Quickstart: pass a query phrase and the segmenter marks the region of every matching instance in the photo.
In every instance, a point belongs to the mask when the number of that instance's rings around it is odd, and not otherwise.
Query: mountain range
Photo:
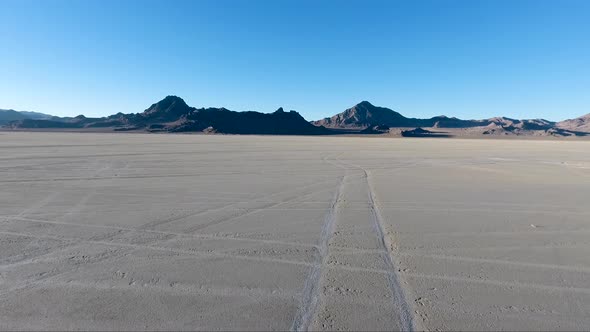
[[[47,129],[51,128],[60,129],[95,129],[122,131],[177,132],[197,132],[235,134],[303,135],[325,134],[329,133],[326,128],[314,126],[307,121],[298,113],[294,111],[286,112],[281,108],[270,114],[255,112],[237,112],[228,110],[224,108],[196,108],[188,106],[182,98],[175,96],[168,96],[162,100],[152,105],[141,113],[134,113],[128,114],[118,113],[107,117],[91,118],[81,115],[74,117],[39,119],[25,118],[10,122],[7,126],[13,129]]]
[[[399,113],[388,108],[375,106],[367,101],[363,101],[339,114],[316,121],[307,121],[298,113],[294,111],[286,112],[281,108],[272,113],[248,112],[237,112],[222,108],[195,108],[187,105],[182,98],[175,96],[169,96],[152,105],[140,113],[118,113],[107,117],[91,118],[81,115],[74,117],[56,117],[36,112],[19,112],[12,110],[0,110],[0,125],[12,129],[58,129],[166,132],[193,132],[237,134],[304,135],[317,135],[350,133],[365,134],[399,134],[403,136],[423,136],[442,137],[461,135],[523,135],[552,136],[581,136],[590,135],[590,114],[574,119],[557,122],[540,119],[530,119],[520,120],[500,117],[478,120],[464,120],[443,115],[426,119],[408,118]],[[429,130],[415,130],[415,128],[429,128]]]
[[[367,101],[363,101],[358,104],[334,116],[310,122],[314,125],[336,130],[358,130],[362,133],[379,133],[390,132],[392,128],[420,128],[424,127],[438,129],[437,133],[445,133],[444,130],[450,130],[451,135],[461,132],[473,135],[533,135],[544,136],[548,135],[557,136],[585,136],[590,133],[590,114],[575,119],[556,122],[543,119],[528,119],[520,120],[503,117],[497,117],[479,120],[464,120],[453,117],[449,117],[442,115],[426,119],[408,118],[395,111],[387,108],[374,106]]]
[[[49,119],[53,116],[50,115],[36,112],[17,111],[10,109],[0,109],[0,126],[5,125],[11,122],[16,121],[27,119]]]

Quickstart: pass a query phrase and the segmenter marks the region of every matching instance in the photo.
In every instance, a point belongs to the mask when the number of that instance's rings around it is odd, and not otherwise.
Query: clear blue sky
[[[119,112],[139,112],[169,94],[181,96],[193,107],[223,106],[233,110],[252,110],[270,112],[281,106],[298,111],[309,120],[330,116],[364,100],[396,110],[407,116],[426,117],[443,114],[465,118],[484,118],[499,115],[521,118],[543,117],[554,121],[590,113],[590,1],[445,1],[283,1],[236,0],[232,1],[108,1],[0,0],[0,108],[40,111],[57,115],[107,115]]]

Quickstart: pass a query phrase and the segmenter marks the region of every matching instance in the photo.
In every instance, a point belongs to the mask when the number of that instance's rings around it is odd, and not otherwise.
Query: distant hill
[[[583,136],[590,132],[590,115],[557,123],[542,119],[530,119],[520,120],[503,117],[499,117],[477,120],[464,120],[453,117],[448,117],[443,115],[434,117],[428,119],[408,118],[397,112],[387,108],[375,106],[366,101],[364,101],[331,117],[311,122],[312,124],[336,130],[356,130],[362,134],[370,134],[383,133],[384,129],[375,128],[421,128],[417,130],[422,132],[422,128],[451,129],[460,129],[468,135],[525,135],[548,136]],[[404,136],[416,136],[417,131],[399,131]],[[420,136],[426,136],[423,131]],[[428,137],[433,137],[430,132]]]
[[[580,117],[559,122],[556,125],[557,128],[565,130],[574,131],[586,132],[590,132],[590,113]]]
[[[48,119],[53,116],[45,114],[35,112],[17,111],[10,109],[0,109],[0,126],[5,125],[13,121],[17,121],[27,119]]]
[[[25,119],[28,117],[23,114],[14,110],[8,110],[0,109],[0,125],[6,124],[12,121],[23,120],[21,119]]]
[[[38,112],[26,111],[20,111],[20,113],[24,115],[28,118],[33,119],[50,119],[54,116],[51,115]]]
[[[323,126],[327,128],[340,129],[364,129],[375,126],[400,127],[429,127],[452,128],[459,128],[488,125],[491,122],[483,120],[463,120],[441,116],[425,119],[407,118],[399,113],[388,108],[374,106],[369,101],[362,101],[362,102],[344,111],[331,117],[316,121],[311,122],[317,126]]]
[[[238,134],[306,135],[325,134],[330,133],[326,128],[315,126],[306,121],[300,114],[294,111],[286,112],[281,108],[270,114],[255,112],[237,112],[228,110],[224,108],[203,108],[199,109],[188,106],[182,98],[175,96],[168,96],[162,100],[152,105],[141,113],[129,114],[118,113],[107,117],[99,118],[88,118],[82,115],[73,118],[29,119],[18,119],[10,123],[11,127],[17,129],[49,128],[64,129],[82,129],[101,128],[105,130],[126,131],[173,132],[196,132]]]
[[[415,126],[416,122],[403,116],[399,113],[387,108],[377,107],[366,101],[362,101],[362,102],[334,116],[317,121],[311,122],[317,126],[324,126],[327,128],[354,129],[365,129],[374,126],[379,125],[391,127],[400,127]]]

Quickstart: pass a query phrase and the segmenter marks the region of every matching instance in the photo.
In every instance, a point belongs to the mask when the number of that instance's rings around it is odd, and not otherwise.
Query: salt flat
[[[0,140],[0,330],[86,329],[91,330],[392,330],[453,329],[472,330],[586,330],[590,322],[590,142],[558,140],[391,139],[387,138],[102,134],[2,132]]]

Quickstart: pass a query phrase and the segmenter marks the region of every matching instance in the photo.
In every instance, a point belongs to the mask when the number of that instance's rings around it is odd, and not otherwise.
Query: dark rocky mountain
[[[150,123],[158,122],[157,123],[176,121],[184,115],[191,113],[195,109],[188,106],[182,98],[174,96],[167,96],[162,100],[152,105],[142,113],[139,113],[135,120],[139,122]]]
[[[439,116],[428,119],[407,118],[399,113],[387,108],[374,106],[367,101],[364,101],[340,113],[328,118],[311,122],[315,125],[335,129],[365,129],[376,126],[385,126],[394,128],[398,127],[426,127],[449,128],[462,128],[487,125],[491,122],[484,120],[464,120],[443,116]]]
[[[323,134],[330,133],[326,128],[312,125],[298,113],[294,111],[286,112],[281,108],[270,114],[255,112],[237,112],[228,110],[224,108],[204,108],[198,109],[187,105],[182,98],[174,96],[168,96],[162,100],[152,105],[141,113],[129,114],[118,113],[107,117],[99,118],[88,118],[82,115],[72,118],[54,118],[41,120],[29,119],[19,119],[10,123],[10,127],[17,129],[21,128],[96,129],[123,131],[180,132],[196,132],[238,134],[306,135]]]
[[[416,122],[411,119],[406,118],[399,113],[387,108],[377,107],[366,101],[362,101],[362,102],[340,113],[328,118],[312,122],[316,126],[323,126],[327,128],[350,129],[366,129],[366,128],[379,125],[391,127],[399,127],[414,126]]]
[[[269,114],[254,112],[236,112],[225,109],[208,108],[206,109],[197,109],[182,117],[179,123],[175,123],[169,128],[164,128],[170,131],[178,132],[183,131],[203,131],[221,133],[244,134],[268,134],[281,135],[285,134],[300,135],[323,134],[330,133],[324,128],[311,125],[298,113],[294,111],[286,112],[281,108],[274,112]]]

